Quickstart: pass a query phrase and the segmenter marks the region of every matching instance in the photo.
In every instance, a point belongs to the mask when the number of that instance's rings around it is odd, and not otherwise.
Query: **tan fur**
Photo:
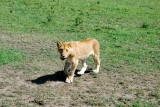
[[[99,44],[97,40],[93,38],[87,38],[87,39],[80,41],[76,41],[66,42],[62,43],[61,41],[57,41],[57,44],[58,50],[60,54],[60,58],[63,60],[67,59],[66,60],[65,63],[64,72],[67,76],[66,81],[68,83],[74,82],[73,81],[74,74],[78,64],[79,60],[82,60],[83,67],[82,67],[81,71],[78,72],[78,74],[84,74],[85,70],[86,72],[87,66],[86,61],[88,56],[92,55],[94,60],[96,64],[96,69],[92,71],[94,71],[96,73],[100,72],[99,71],[100,63],[99,48]],[[71,70],[70,71],[70,72],[67,71]]]

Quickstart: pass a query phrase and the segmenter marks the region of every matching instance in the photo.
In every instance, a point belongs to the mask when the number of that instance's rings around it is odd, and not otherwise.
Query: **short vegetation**
[[[54,105],[59,106],[97,106],[138,107],[158,107],[160,104],[160,41],[160,0],[1,0],[0,3],[0,101],[0,105],[5,106],[24,106],[29,107],[34,105],[38,106],[42,104],[37,102],[43,102],[43,106],[50,106]],[[75,80],[73,84],[65,84],[64,81],[63,69],[64,63],[60,60],[56,45],[56,40],[67,41],[71,41],[82,40],[91,37],[95,37],[100,43],[100,48],[101,68],[99,74],[94,74],[91,70],[94,66],[94,61],[89,57],[88,62],[89,68],[87,73],[80,77],[75,77]],[[78,70],[82,69],[79,65]]]

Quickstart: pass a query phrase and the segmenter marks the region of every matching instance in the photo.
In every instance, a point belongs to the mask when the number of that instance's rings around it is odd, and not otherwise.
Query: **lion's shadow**
[[[64,71],[58,71],[53,74],[50,74],[42,76],[32,80],[28,80],[26,81],[31,81],[31,82],[39,85],[42,84],[46,83],[48,81],[56,81],[54,82],[58,81],[65,82],[66,76],[64,73]],[[76,73],[80,70],[76,70],[75,73],[75,77],[78,77],[81,76]],[[85,72],[86,73],[92,72],[91,71],[92,69],[90,69]]]

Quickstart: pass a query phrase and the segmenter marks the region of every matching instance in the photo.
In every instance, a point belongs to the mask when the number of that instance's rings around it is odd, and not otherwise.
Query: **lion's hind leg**
[[[93,70],[96,74],[97,73],[99,72],[100,64],[100,56],[99,47],[99,43],[95,44],[97,45],[94,45],[93,51],[94,49],[93,58],[96,64],[96,68],[97,69]]]
[[[97,73],[99,72],[100,64],[100,60],[99,55],[93,55],[93,58],[96,64],[96,69],[92,71],[94,72]]]

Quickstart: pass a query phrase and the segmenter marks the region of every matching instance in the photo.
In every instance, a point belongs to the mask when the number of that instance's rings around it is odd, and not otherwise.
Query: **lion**
[[[96,66],[95,70],[92,71],[96,73],[100,72],[99,71],[100,65],[100,57],[99,46],[99,42],[94,38],[87,38],[87,39],[80,41],[74,41],[66,42],[62,43],[59,39],[57,42],[57,45],[58,51],[60,54],[60,58],[61,60],[65,60],[64,72],[67,76],[66,81],[64,82],[69,83],[73,82],[73,80],[74,74],[78,64],[79,60],[82,60],[82,65],[83,65],[82,69],[78,72],[76,73],[80,75],[84,74],[87,68],[87,63],[86,65],[87,58],[91,55],[92,55],[94,60],[96,64]]]

